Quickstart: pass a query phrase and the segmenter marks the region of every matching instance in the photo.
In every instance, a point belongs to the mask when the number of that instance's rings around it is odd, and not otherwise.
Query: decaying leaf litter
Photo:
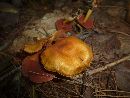
[[[28,17],[34,17],[23,26],[19,26],[23,28],[17,30],[21,34],[16,34],[17,36],[13,42],[10,46],[5,52],[1,52],[1,58],[4,68],[1,68],[1,79],[0,77],[1,83],[6,80],[5,84],[1,84],[1,91],[6,98],[7,94],[11,94],[13,98],[12,92],[15,96],[24,97],[46,97],[59,98],[63,97],[64,98],[73,97],[94,98],[92,97],[98,98],[102,98],[112,97],[116,98],[120,97],[125,98],[125,97],[130,98],[129,87],[130,87],[129,80],[130,80],[129,75],[130,72],[129,67],[129,60],[130,46],[129,42],[130,38],[129,30],[130,32],[129,21],[129,17],[127,16],[129,11],[126,7],[125,2],[119,1],[116,3],[112,3],[115,1],[108,2],[105,0],[98,1],[96,6],[95,3],[93,10],[92,16],[90,18],[94,19],[93,23],[89,24],[89,26],[94,28],[86,29],[84,25],[80,24],[75,26],[76,35],[84,41],[88,43],[92,47],[94,55],[94,59],[91,64],[90,68],[85,71],[77,78],[72,79],[57,75],[52,81],[40,84],[33,83],[28,79],[24,77],[21,73],[21,63],[23,59],[28,55],[22,51],[25,44],[34,41],[38,39],[44,38],[50,34],[54,33],[56,31],[55,22],[60,19],[69,19],[72,15],[72,11],[75,17],[79,13],[87,12],[86,9],[86,5],[80,1],[73,2],[72,8],[66,4],[62,9],[62,11],[57,8],[51,12],[48,13],[43,16],[40,19],[35,16],[36,12],[32,12],[30,16],[25,16],[23,15],[22,19]],[[12,83],[8,82],[13,79]],[[109,66],[114,66],[110,69]],[[14,93],[14,91],[17,91],[17,94]],[[77,9],[75,10],[73,12],[73,9]],[[82,9],[78,8],[82,7]],[[78,23],[76,22],[74,25]],[[7,90],[11,88],[11,90]],[[127,13],[126,9],[128,10]],[[127,14],[125,17],[126,12]]]

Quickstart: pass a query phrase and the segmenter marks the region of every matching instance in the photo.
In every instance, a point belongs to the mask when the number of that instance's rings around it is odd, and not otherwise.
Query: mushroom
[[[88,46],[90,45],[88,45],[79,39],[75,37],[71,36],[66,38],[59,40],[61,41],[56,41],[56,43],[45,49],[46,50],[42,52],[40,58],[41,56],[41,62],[46,70],[59,73],[60,74],[67,77],[72,77],[80,73],[86,69],[88,67],[89,67],[91,62],[93,58],[93,54],[92,49]]]
[[[28,56],[23,60],[22,65],[22,72],[24,76],[29,78],[32,82],[39,83],[41,83],[49,81],[53,79],[54,77],[55,76],[49,73],[43,68],[42,67],[39,60],[39,54],[42,52],[39,52],[33,55],[29,56]]]
[[[47,41],[47,39],[43,38],[41,39],[36,41],[25,45],[24,47],[24,51],[28,53],[34,53],[40,51],[44,45]]]

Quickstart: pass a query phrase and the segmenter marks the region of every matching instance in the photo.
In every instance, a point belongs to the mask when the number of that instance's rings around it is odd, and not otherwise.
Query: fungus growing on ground
[[[40,51],[46,42],[48,40],[44,39],[41,39],[36,41],[25,45],[24,50],[25,52],[30,53],[34,53]]]
[[[41,64],[40,65],[39,56],[40,52],[37,53],[33,55],[29,56],[28,56],[23,60],[22,65],[22,72],[24,76],[29,78],[32,82],[39,83],[41,83],[49,81],[53,79],[54,77],[54,75],[50,74],[46,71],[45,70]]]
[[[46,50],[41,53],[41,62],[46,70],[59,73],[60,74],[67,77],[71,77],[76,75],[80,73],[88,67],[89,67],[91,62],[93,58],[93,56],[92,49],[88,46],[90,45],[88,45],[79,39],[75,37],[70,36],[70,37],[65,38],[58,41],[56,41],[56,43],[47,48],[46,49]]]
[[[24,50],[25,51],[28,53],[31,53],[38,52],[34,54],[25,58],[22,63],[22,69],[23,75],[27,77],[32,81],[36,83],[40,83],[49,81],[53,79],[54,77],[55,76],[49,73],[52,72],[56,72],[66,77],[74,77],[74,76],[79,74],[83,71],[88,67],[89,67],[91,62],[93,58],[93,53],[91,47],[81,40],[73,36],[67,36],[64,30],[59,30],[51,37],[46,39],[46,41],[42,39],[40,42],[36,42],[31,48],[31,45],[27,47],[27,45]],[[42,49],[43,47],[44,45],[46,48],[47,49]]]

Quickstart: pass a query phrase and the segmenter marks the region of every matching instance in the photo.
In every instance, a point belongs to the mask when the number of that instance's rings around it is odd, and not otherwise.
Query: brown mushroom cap
[[[41,67],[39,60],[39,53],[37,53],[31,56],[28,56],[23,60],[22,65],[22,71],[23,75],[27,77],[33,82],[37,83],[41,83],[49,81],[53,79],[54,77],[54,75],[50,74],[46,71],[45,70],[45,69]]]
[[[91,62],[93,58],[93,56],[92,49],[88,46],[90,45],[88,45],[79,39],[75,37],[70,36],[70,37],[65,38],[60,40],[61,41],[58,41],[53,45],[49,47],[43,52],[42,51],[41,57],[41,61],[44,66],[46,70],[54,72],[57,72],[62,75],[69,77],[71,77],[80,73],[84,70],[87,68],[85,67],[89,67]]]
[[[47,41],[48,40],[43,38],[39,40],[38,40],[35,42],[29,43],[24,46],[24,51],[28,53],[34,53],[40,51],[44,45]]]

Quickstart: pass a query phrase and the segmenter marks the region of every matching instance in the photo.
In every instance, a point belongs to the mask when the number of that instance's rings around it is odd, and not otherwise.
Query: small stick
[[[116,90],[106,89],[108,90],[100,90],[103,92],[115,92],[122,93],[126,93],[130,94],[130,92],[126,91],[122,91],[118,90],[120,91]],[[101,91],[96,91],[99,92]],[[94,93],[96,93],[95,91]]]
[[[94,95],[94,96],[99,98],[102,97],[106,97],[109,98],[107,97],[114,98],[130,98],[130,96],[119,96],[107,95]]]
[[[103,8],[110,8],[108,7],[113,8],[111,7],[115,8],[117,7],[120,8],[125,8],[121,6],[109,6],[107,5],[103,6],[101,5],[96,7]]]
[[[119,31],[115,30],[113,30],[109,29],[110,32],[113,32],[117,33],[130,37],[130,35],[124,32]]]
[[[85,17],[83,22],[85,23],[88,19],[92,13],[92,9],[89,9]]]
[[[118,64],[129,59],[130,59],[130,53],[129,55],[120,59],[116,61],[106,65],[102,67],[100,67],[96,69],[88,71],[88,72],[85,74],[89,76],[103,71]]]
[[[46,37],[50,36],[49,35],[45,28],[43,26],[42,28],[46,34]]]

